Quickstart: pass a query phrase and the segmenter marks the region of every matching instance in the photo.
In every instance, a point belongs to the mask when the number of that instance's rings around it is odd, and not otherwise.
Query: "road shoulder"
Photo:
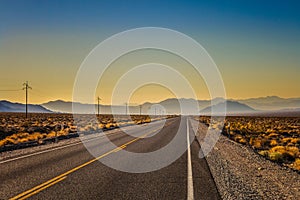
[[[222,199],[300,199],[300,194],[299,190],[300,186],[300,175],[292,170],[285,167],[282,167],[277,164],[265,159],[258,155],[250,148],[242,145],[230,140],[224,136],[221,135],[215,146],[206,158]],[[200,124],[199,130],[197,134],[197,140],[202,141],[205,136],[207,128],[204,124]]]

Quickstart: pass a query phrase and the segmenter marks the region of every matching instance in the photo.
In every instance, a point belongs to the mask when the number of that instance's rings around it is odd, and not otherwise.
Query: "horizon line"
[[[268,98],[274,97],[287,100],[288,99],[300,99],[300,97],[289,97],[289,98],[277,96],[278,95],[266,95],[268,96],[263,96],[244,98],[241,99],[237,98],[228,98],[224,99],[223,97],[217,97],[213,99],[198,99],[182,97],[183,98],[167,98],[158,102],[153,102],[145,101],[142,103],[132,103],[128,106],[137,106],[142,105],[148,103],[154,104],[158,104],[164,101],[172,99],[176,99],[178,100],[183,99],[187,99],[199,101],[211,101],[215,99],[233,100],[238,101],[253,99],[266,98],[270,97]],[[55,100],[50,100],[46,102],[40,103],[28,103],[31,105],[40,105],[45,104],[50,102],[61,101],[67,103],[76,103],[93,105],[93,103],[81,102],[74,102],[69,100],[57,99]],[[23,104],[22,102],[11,101],[6,99],[1,99],[0,101],[7,101],[12,103],[16,103]],[[99,104],[102,106],[111,106],[113,105],[111,104]],[[118,104],[112,106],[124,106],[125,106],[125,102],[124,104]],[[97,105],[97,103],[94,103],[94,105]]]

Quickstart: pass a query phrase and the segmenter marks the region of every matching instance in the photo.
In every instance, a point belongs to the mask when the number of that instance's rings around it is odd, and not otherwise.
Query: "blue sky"
[[[195,39],[206,48],[219,67],[223,77],[229,97],[242,98],[258,96],[275,95],[286,97],[300,96],[300,84],[298,77],[300,70],[300,5],[299,1],[146,1],[60,1],[56,0],[48,1],[16,0],[12,1],[0,0],[0,61],[1,68],[8,71],[5,77],[1,77],[3,81],[1,84],[6,87],[8,80],[13,83],[8,85],[13,87],[21,77],[6,76],[19,69],[34,83],[40,85],[46,84],[30,75],[26,67],[32,71],[41,65],[33,57],[40,57],[48,66],[53,62],[53,70],[59,71],[59,64],[63,63],[64,67],[63,72],[72,74],[71,79],[58,84],[67,85],[65,90],[61,89],[61,94],[57,94],[57,98],[72,87],[72,81],[80,63],[89,51],[100,42],[111,35],[131,28],[153,26],[169,28],[185,33]],[[62,98],[69,99],[71,95],[70,93]],[[14,59],[21,60],[18,64],[11,59]],[[249,77],[253,77],[256,81],[252,83]],[[3,97],[9,99],[9,93]],[[69,62],[71,57],[78,57]],[[37,98],[36,102],[45,100]],[[53,57],[45,56],[52,53]],[[19,64],[26,63],[25,67]],[[55,80],[54,76],[48,79]],[[25,52],[26,56],[19,53]],[[7,67],[14,65],[14,68]]]
[[[130,28],[144,26],[162,26],[177,29],[183,29],[180,31],[188,31],[197,30],[203,26],[208,32],[213,29],[227,29],[228,33],[231,28],[244,28],[236,31],[243,33],[248,31],[253,32],[260,31],[265,32],[261,29],[272,28],[268,31],[278,31],[283,32],[297,30],[299,31],[300,19],[299,9],[300,5],[299,1],[153,1],[147,1],[143,0],[133,1],[61,1],[57,0],[47,1],[18,0],[14,1],[5,1],[1,0],[1,28],[6,29],[29,29],[33,28],[40,29],[51,29],[64,28],[70,30],[85,27],[93,30],[98,29],[106,25],[112,30],[118,31]]]

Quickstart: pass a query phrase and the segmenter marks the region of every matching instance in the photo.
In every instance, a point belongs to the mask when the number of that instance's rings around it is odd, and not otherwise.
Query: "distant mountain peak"
[[[278,96],[265,96],[267,97],[262,97],[262,98],[276,100],[280,100],[284,99]]]
[[[53,100],[46,103],[72,103],[72,101],[67,101],[59,99],[57,100]],[[44,104],[46,104],[45,102]]]
[[[238,101],[226,100],[228,101],[224,101],[211,106],[209,106],[205,108],[200,111],[200,114],[210,114],[213,109],[215,113],[222,113],[224,112],[224,108],[226,109],[226,113],[235,113],[239,114],[240,113],[244,113],[255,112],[256,110],[251,107],[241,103],[237,102]]]

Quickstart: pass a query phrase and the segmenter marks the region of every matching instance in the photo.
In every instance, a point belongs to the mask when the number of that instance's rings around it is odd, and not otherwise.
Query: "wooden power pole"
[[[140,113],[139,111],[141,117],[142,111],[142,105],[139,105],[139,109]]]
[[[26,119],[28,116],[28,89],[33,89],[28,85],[28,81],[26,81],[23,85],[23,87],[24,85],[23,90],[25,90],[25,94],[26,104]]]
[[[98,95],[97,100],[98,112],[98,116],[100,116],[100,101],[101,99]]]

